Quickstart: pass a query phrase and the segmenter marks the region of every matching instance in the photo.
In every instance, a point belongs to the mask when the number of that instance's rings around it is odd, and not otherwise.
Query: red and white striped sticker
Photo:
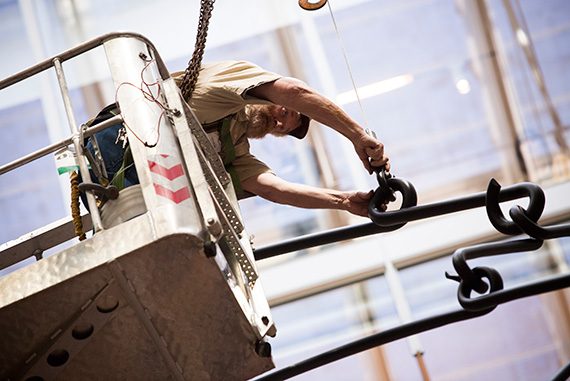
[[[184,170],[180,160],[176,157],[162,154],[147,160],[152,177],[154,189],[156,194],[170,200],[175,203],[178,204],[186,200],[190,199],[190,192],[184,174]]]

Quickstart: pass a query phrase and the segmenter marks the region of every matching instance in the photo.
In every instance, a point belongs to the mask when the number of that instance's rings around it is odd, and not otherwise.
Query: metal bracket
[[[103,203],[108,200],[112,200],[117,199],[119,195],[119,191],[117,187],[113,185],[104,186],[96,183],[84,183],[79,184],[78,189],[84,193],[89,191],[96,195],[100,198]]]
[[[104,161],[97,142],[95,134],[90,137],[93,147],[95,155],[90,152],[84,144],[84,132],[89,128],[86,124],[82,124],[79,129],[81,153],[86,156],[93,172],[97,178],[101,183],[108,182],[108,178],[106,170]]]

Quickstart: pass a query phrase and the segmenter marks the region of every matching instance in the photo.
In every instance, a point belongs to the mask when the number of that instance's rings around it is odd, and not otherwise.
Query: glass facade
[[[570,178],[570,2],[563,0],[435,0],[329,1],[330,6],[314,12],[303,12],[295,2],[251,0],[242,2],[216,2],[204,60],[247,60],[284,75],[296,76],[341,105],[346,112],[363,127],[368,125],[386,146],[395,176],[411,181],[417,189],[420,204],[483,191],[492,177],[505,186],[526,180],[547,187],[566,184]],[[278,334],[271,341],[276,367],[283,367],[367,335],[398,326],[407,319],[416,320],[460,308],[456,299],[457,285],[443,276],[454,271],[450,260],[455,248],[472,244],[468,239],[457,243],[454,234],[418,236],[405,227],[398,244],[390,233],[343,245],[335,244],[259,262],[261,276],[267,289]],[[415,339],[397,341],[314,370],[297,378],[308,380],[422,380],[416,351],[421,349],[428,374],[435,380],[548,380],[569,358],[568,292],[537,296],[501,305],[489,315],[419,334]],[[183,70],[192,54],[199,3],[182,1],[0,0],[0,50],[7,58],[0,63],[0,77],[6,77],[91,38],[116,30],[135,30],[154,42],[171,72]],[[331,188],[368,190],[377,187],[376,178],[366,173],[348,141],[328,128],[313,123],[311,135],[305,140],[270,138],[252,142],[252,152],[286,180]],[[0,166],[70,135],[52,72],[0,92]],[[48,157],[0,177],[0,244],[68,215],[68,179],[58,175],[52,158]],[[362,218],[320,210],[305,210],[274,204],[256,197],[239,201],[249,234],[254,234],[256,247],[328,228],[366,222]],[[501,272],[507,288],[569,270],[570,237],[546,243],[539,251],[475,260]],[[95,52],[89,59],[67,62],[72,99],[78,121],[87,121],[114,98],[103,52]],[[282,269],[309,262],[312,257],[317,265],[300,275]],[[342,42],[363,107],[357,101],[338,37]],[[450,241],[446,250],[429,250],[428,240]],[[385,275],[385,263],[395,264],[396,284]],[[355,262],[377,256],[373,266],[360,270]],[[557,223],[568,219],[568,214],[557,217]]]

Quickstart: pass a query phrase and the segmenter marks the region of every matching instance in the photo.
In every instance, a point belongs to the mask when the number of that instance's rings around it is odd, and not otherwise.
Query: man
[[[363,129],[335,104],[300,81],[266,71],[255,65],[247,62],[224,61],[204,64],[200,72],[197,83],[188,103],[205,129],[214,126],[214,130],[210,132],[211,139],[226,160],[229,152],[232,148],[236,157],[227,166],[239,179],[237,187],[273,202],[305,208],[321,208],[346,210],[356,215],[367,216],[368,203],[373,193],[354,191],[348,192],[319,188],[288,182],[275,175],[269,168],[250,153],[248,139],[262,138],[268,134],[280,136],[292,135],[301,140],[307,133],[310,118],[336,130],[351,141],[365,168],[371,173],[371,166],[390,165],[382,143],[366,134]],[[220,136],[224,120],[228,123],[233,147],[222,146]],[[184,72],[171,74],[180,83]]]
[[[336,130],[351,141],[365,168],[371,173],[371,166],[389,165],[382,143],[366,134],[363,129],[335,104],[300,81],[266,71],[255,65],[247,62],[224,61],[202,65],[194,91],[187,101],[223,159],[237,192],[246,191],[273,202],[305,208],[317,208],[345,210],[357,215],[366,217],[368,204],[373,192],[351,191],[347,192],[314,187],[285,181],[274,174],[268,167],[249,152],[249,139],[258,139],[270,134],[281,136],[290,135],[300,139],[304,138],[308,131],[310,118]],[[117,135],[122,125],[118,125],[96,134],[109,176],[123,172],[125,187],[139,183],[134,167],[121,169],[125,152]],[[109,117],[114,105],[100,113],[93,125]],[[184,72],[172,73],[178,84],[182,81]],[[87,148],[93,151],[90,141]]]

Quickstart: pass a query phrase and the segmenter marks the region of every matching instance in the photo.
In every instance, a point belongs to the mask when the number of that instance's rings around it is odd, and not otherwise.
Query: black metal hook
[[[109,185],[106,187],[100,184],[94,183],[81,183],[78,187],[81,192],[85,193],[86,191],[90,191],[100,197],[102,201],[117,199],[119,195],[119,191],[117,187],[113,185]]]
[[[389,179],[393,178],[392,174],[386,170],[385,164],[377,167],[375,166],[371,166],[372,171],[376,174],[376,178],[380,189],[382,190],[382,198],[380,194],[376,196],[377,198],[375,205],[377,206],[383,203],[396,201],[396,199],[394,190],[389,186],[388,181]]]
[[[499,206],[501,189],[501,185],[495,179],[491,179],[487,188],[486,199],[485,203],[487,214],[492,225],[500,232],[504,234],[511,235],[521,234],[524,231],[515,222],[506,220]],[[536,222],[540,217],[544,209],[545,203],[545,196],[543,191],[538,185],[531,183],[523,183],[515,185],[520,192],[520,197],[525,196],[529,197],[529,204],[525,215],[532,221]]]
[[[385,212],[380,209],[380,207],[391,195],[393,198],[393,192],[396,191],[400,192],[402,196],[402,203],[400,209],[401,210],[412,207],[417,205],[417,193],[413,185],[406,180],[392,177],[386,179],[386,187],[379,186],[376,190],[368,205],[368,214],[370,218],[376,225],[383,226],[401,225],[398,228],[405,225],[408,221],[401,222],[401,221],[386,224],[382,223],[386,214],[396,213],[399,211]]]
[[[490,203],[494,204],[488,212],[492,221],[501,226],[506,225],[509,231],[518,229],[516,234],[522,232],[517,227],[515,223],[507,221],[503,216],[498,203],[524,197],[530,197],[529,210],[529,217],[537,221],[544,207],[544,194],[541,188],[531,183],[523,183],[509,186],[502,189],[496,181],[492,179],[490,185],[491,191],[484,192],[429,204],[417,206],[417,195],[414,186],[403,179],[390,178],[386,181],[390,188],[400,187],[403,196],[415,200],[415,202],[406,202],[399,210],[383,212],[377,210],[382,201],[382,194],[375,195],[369,206],[369,216],[376,225],[387,227],[427,218],[485,206]],[[503,221],[496,222],[502,218]]]
[[[376,173],[376,178],[380,187],[386,190],[390,190],[390,188],[387,182],[387,180],[393,177],[391,173],[387,171],[386,172],[385,166],[376,167],[372,166],[372,170]]]

